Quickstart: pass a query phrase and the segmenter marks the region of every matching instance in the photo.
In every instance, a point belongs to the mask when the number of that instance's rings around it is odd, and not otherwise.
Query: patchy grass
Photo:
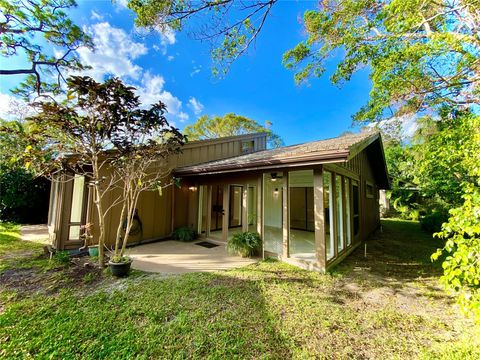
[[[0,290],[9,294],[16,294],[16,298],[21,298],[39,293],[44,294],[54,294],[66,288],[77,287],[82,284],[78,279],[83,279],[85,283],[96,283],[102,279],[101,271],[90,263],[89,259],[70,259],[67,253],[60,252],[51,257],[43,251],[44,241],[25,241],[21,239],[19,226],[11,223],[0,223]],[[0,300],[0,310],[5,303]]]
[[[85,274],[77,280],[77,286],[52,293],[31,294],[21,297],[15,292],[3,290],[1,300],[4,309],[0,311],[0,357],[12,358],[45,357],[60,358],[268,358],[372,358],[473,359],[480,358],[479,330],[472,322],[459,314],[452,300],[438,285],[439,266],[429,262],[429,256],[438,244],[421,232],[417,223],[389,220],[383,222],[383,231],[368,242],[366,259],[361,247],[330,274],[323,275],[298,269],[277,261],[266,261],[236,270],[214,273],[196,273],[173,276],[142,274],[123,280],[107,279],[101,283],[94,282],[94,275]]]

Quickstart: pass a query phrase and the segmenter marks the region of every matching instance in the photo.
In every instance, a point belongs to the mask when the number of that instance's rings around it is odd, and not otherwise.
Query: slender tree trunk
[[[127,209],[126,202],[124,199],[121,212],[120,219],[117,229],[115,245],[115,255],[119,254],[118,253],[119,248],[121,240],[121,237],[123,225],[123,218],[125,217],[126,207]]]
[[[104,259],[105,230],[105,224],[104,213],[102,203],[101,191],[100,184],[100,179],[98,165],[98,156],[93,156],[92,163],[94,179],[95,199],[94,201],[97,208],[99,223],[99,235],[98,239],[99,261],[99,266],[103,268],[105,266]]]

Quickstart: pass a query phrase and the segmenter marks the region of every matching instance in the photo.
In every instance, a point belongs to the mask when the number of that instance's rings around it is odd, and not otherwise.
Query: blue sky
[[[120,76],[124,81],[137,87],[142,100],[146,103],[162,100],[168,105],[170,121],[180,128],[192,123],[202,114],[221,115],[232,112],[249,117],[263,124],[268,120],[273,123],[272,129],[282,137],[287,145],[335,136],[347,130],[352,130],[351,116],[367,101],[370,87],[367,71],[361,71],[340,89],[330,84],[329,78],[334,66],[320,79],[312,79],[308,85],[297,86],[293,80],[293,73],[284,68],[281,62],[283,53],[305,38],[300,20],[304,11],[315,7],[315,2],[297,1],[280,2],[274,9],[257,41],[255,48],[234,63],[226,77],[219,79],[212,76],[209,45],[194,40],[184,33],[172,33],[164,35],[154,32],[146,36],[139,35],[133,26],[134,15],[119,2],[113,4],[109,1],[79,1],[79,7],[71,12],[72,19],[92,35],[97,45],[96,54],[83,49],[80,53],[82,60],[94,67],[89,74],[100,80],[107,75]],[[5,99],[8,90],[21,79],[15,77],[1,79],[0,95]]]

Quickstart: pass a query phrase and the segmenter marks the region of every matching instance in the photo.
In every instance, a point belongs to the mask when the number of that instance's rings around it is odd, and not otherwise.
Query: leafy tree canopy
[[[206,115],[202,116],[193,124],[185,127],[184,133],[189,140],[197,140],[208,139],[254,133],[261,132],[266,132],[268,144],[271,147],[279,147],[283,145],[283,141],[278,135],[273,133],[269,127],[272,124],[268,121],[264,127],[252,119],[232,113],[229,113],[223,116],[210,116]]]
[[[61,85],[65,80],[64,75],[66,71],[77,71],[87,68],[80,63],[76,50],[80,47],[84,46],[92,48],[93,44],[89,36],[84,33],[81,28],[74,24],[65,11],[76,6],[76,2],[72,0],[0,0],[0,55],[7,58],[19,56],[25,57],[30,66],[25,67],[18,67],[14,64],[1,64],[0,69],[0,75],[26,75],[26,79],[13,92],[27,97],[34,92],[38,94],[45,93],[58,93],[61,89]],[[45,43],[54,47],[58,53],[54,54],[46,48]]]
[[[289,68],[296,69],[295,80],[300,83],[312,76],[322,76],[329,58],[341,51],[341,60],[330,80],[337,85],[349,80],[358,69],[370,66],[372,87],[369,101],[355,116],[355,120],[366,121],[379,120],[385,116],[395,116],[435,109],[445,105],[456,106],[480,104],[480,93],[478,85],[480,81],[479,59],[480,55],[480,17],[478,11],[480,4],[478,0],[462,1],[436,1],[402,0],[379,1],[365,0],[349,0],[345,1],[320,2],[318,10],[307,11],[304,16],[304,25],[309,38],[284,55],[284,63]]]
[[[304,12],[304,25],[308,39],[285,53],[283,60],[286,67],[295,70],[295,80],[299,83],[324,74],[328,61],[333,57],[338,60],[337,69],[331,77],[333,83],[339,85],[350,79],[357,70],[370,67],[372,87],[369,102],[353,117],[357,121],[376,121],[383,118],[435,109],[446,104],[453,106],[480,104],[480,69],[479,65],[480,49],[480,2],[476,0],[456,1],[392,0],[386,1],[364,0],[347,0],[343,1],[319,1],[317,9]],[[197,1],[169,0],[131,0],[128,5],[137,15],[136,22],[138,26],[181,29],[189,24],[195,37],[213,42],[212,56],[217,65],[215,69],[227,67],[253,44],[277,1],[257,0],[247,3],[233,0]]]

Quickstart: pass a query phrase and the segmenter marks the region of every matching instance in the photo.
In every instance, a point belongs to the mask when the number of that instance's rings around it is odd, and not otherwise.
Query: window
[[[325,233],[327,260],[333,259],[334,255],[334,241],[333,237],[334,231],[334,224],[333,219],[334,215],[333,208],[333,194],[332,173],[325,171],[323,172],[324,204]]]
[[[254,144],[255,146],[254,140],[250,140],[252,141],[246,141],[242,142],[242,154],[250,153],[254,151]]]
[[[353,211],[353,231],[355,237],[359,234],[360,223],[359,210],[359,189],[358,182],[353,180],[352,181],[352,189]]]
[[[351,245],[352,241],[351,225],[352,219],[351,203],[350,188],[350,179],[345,177],[344,180],[345,203],[346,231],[346,243],[347,247]]]
[[[374,198],[374,188],[373,184],[368,181],[366,181],[366,197],[369,198]]]
[[[337,247],[337,251],[340,252],[345,248],[344,235],[344,229],[343,222],[344,218],[343,213],[343,200],[342,181],[342,177],[339,175],[335,175],[335,186],[336,192],[335,190],[336,206],[336,227]]]
[[[80,240],[81,231],[80,230],[84,220],[84,213],[85,191],[85,176],[75,175],[73,182],[73,186],[71,203],[69,235],[69,240]]]

